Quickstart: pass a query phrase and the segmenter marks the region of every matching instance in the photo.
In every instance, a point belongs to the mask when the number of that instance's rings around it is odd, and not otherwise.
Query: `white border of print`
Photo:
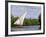
[[[42,33],[43,31],[43,5],[41,4],[32,4],[20,3],[10,3],[9,1],[8,6],[8,35],[17,34],[22,34],[33,33]],[[23,5],[30,6],[41,6],[41,19],[42,17],[41,22],[41,30],[29,31],[17,31],[11,32],[11,12],[10,8],[11,10],[11,5],[21,5],[25,6]]]

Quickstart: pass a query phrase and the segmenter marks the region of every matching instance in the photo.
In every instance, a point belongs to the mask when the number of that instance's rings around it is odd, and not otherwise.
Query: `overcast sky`
[[[24,14],[26,11],[27,13],[27,14],[25,18],[37,19],[38,19],[39,16],[41,12],[41,6],[28,6],[16,5],[11,5],[11,14],[14,16],[20,16]]]

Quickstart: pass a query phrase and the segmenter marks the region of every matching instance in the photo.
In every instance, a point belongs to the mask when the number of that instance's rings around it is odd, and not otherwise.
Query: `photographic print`
[[[42,28],[40,28],[41,22],[41,6],[30,6],[26,5],[28,6],[24,5],[11,5],[11,31],[24,31],[28,30],[26,31],[31,30],[38,30]]]
[[[19,34],[26,34],[39,33],[43,33],[43,7],[44,9],[43,4],[39,4],[29,3],[22,3],[12,2],[8,2],[8,35],[11,35],[16,34],[14,35]]]

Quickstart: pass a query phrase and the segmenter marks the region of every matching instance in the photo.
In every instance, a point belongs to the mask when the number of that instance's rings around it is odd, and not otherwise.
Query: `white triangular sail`
[[[14,24],[19,25],[23,25],[24,19],[27,13],[26,11],[20,18],[16,20]]]

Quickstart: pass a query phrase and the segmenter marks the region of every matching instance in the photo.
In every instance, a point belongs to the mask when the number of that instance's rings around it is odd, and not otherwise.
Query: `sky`
[[[41,12],[41,6],[28,6],[16,5],[11,5],[11,14],[14,16],[22,16],[26,11],[27,13],[25,17],[26,18],[27,18],[30,19],[28,18],[34,19],[38,19],[39,16]]]

